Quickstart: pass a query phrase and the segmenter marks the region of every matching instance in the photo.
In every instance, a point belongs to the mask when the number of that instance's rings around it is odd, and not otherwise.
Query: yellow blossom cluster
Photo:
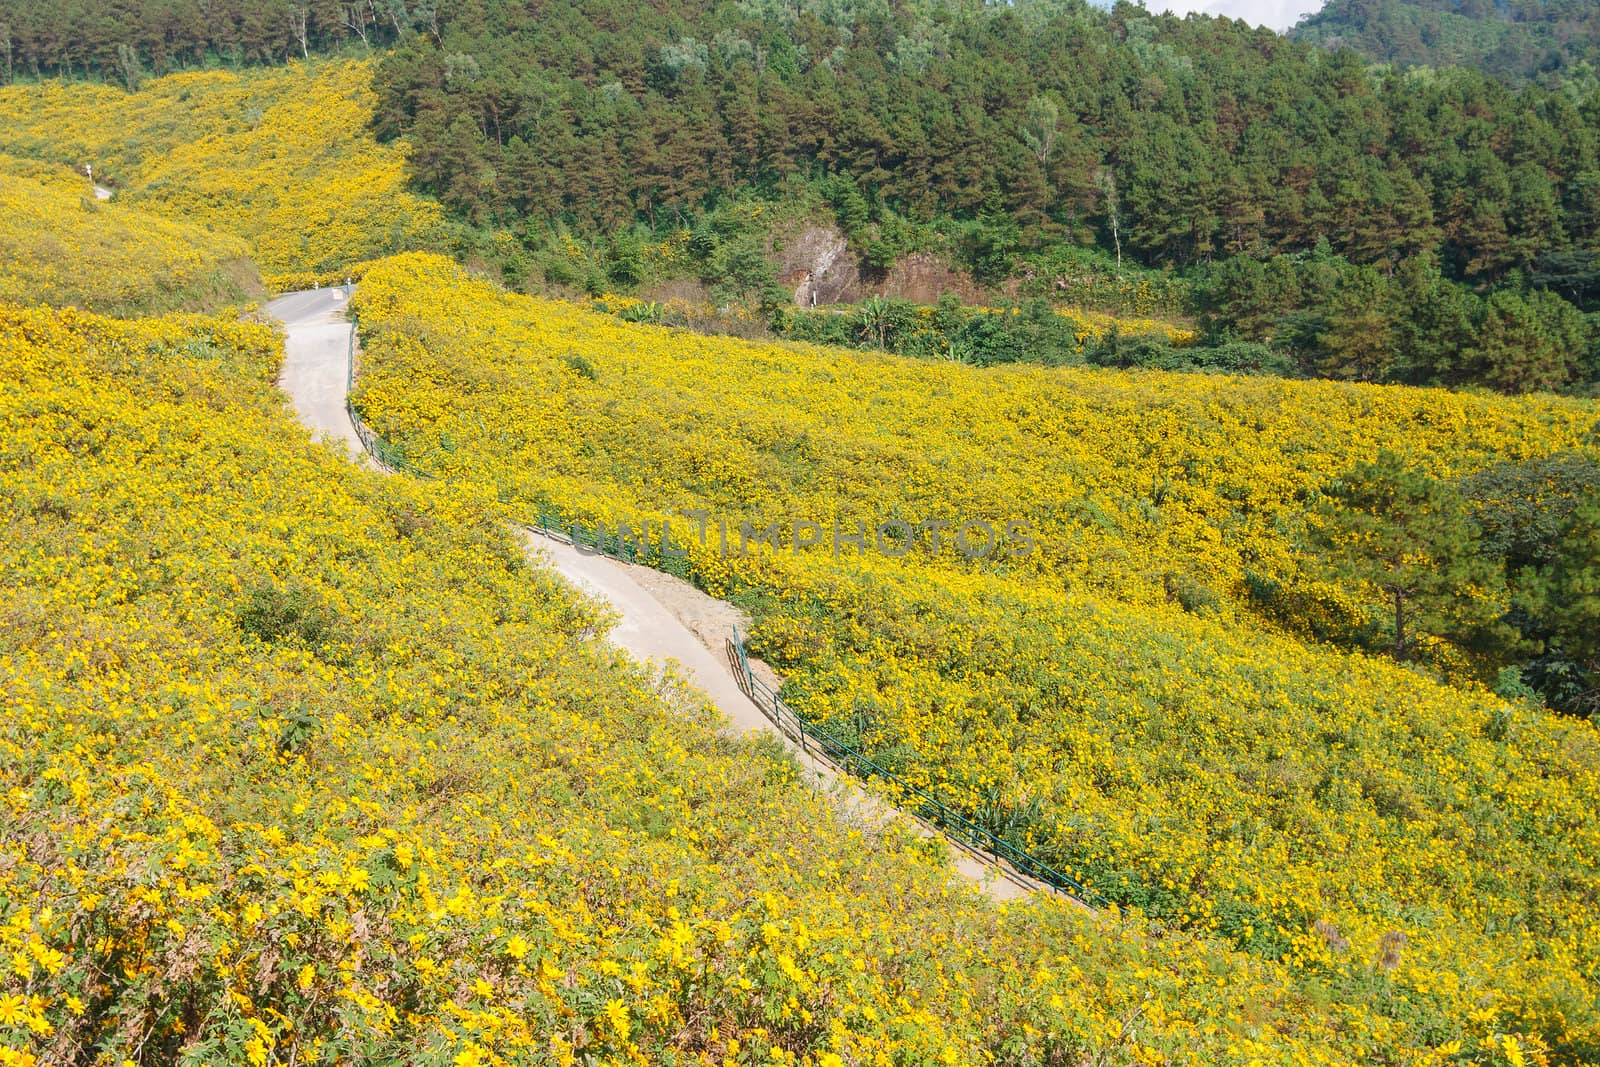
[[[466,498],[497,502],[518,518],[549,510],[615,531],[670,522],[687,558],[660,560],[756,613],[755,647],[786,671],[789,702],[870,751],[881,763],[1153,920],[1225,940],[1287,968],[1300,990],[1344,1014],[1359,1046],[1393,1059],[1459,1053],[1498,1063],[1548,1048],[1554,1062],[1582,1063],[1600,1036],[1595,974],[1600,962],[1600,747],[1594,727],[1502,701],[1471,682],[1449,685],[1385,661],[1335,651],[1271,631],[1241,605],[1244,572],[1299,582],[1293,538],[1309,492],[1387,447],[1444,476],[1495,461],[1595,445],[1593,404],[1545,398],[1512,399],[1336,383],[1011,366],[987,370],[796,345],[759,345],[628,323],[566,304],[504,294],[438,257],[409,254],[371,267],[358,297],[366,354],[356,402],[375,428]],[[989,554],[969,559],[951,548],[957,529],[974,520],[1000,532]],[[1212,593],[1193,613],[1167,601],[1174,581]],[[909,547],[873,534],[893,521],[923,528]],[[931,546],[932,520],[944,523],[944,549]]]
[[[1102,311],[1095,311],[1077,307],[1057,307],[1054,312],[1071,323],[1077,344],[1080,349],[1115,332],[1128,336],[1154,336],[1162,338],[1175,347],[1190,347],[1198,341],[1199,333],[1194,328],[1159,319],[1126,317]],[[981,310],[991,314],[1021,314],[1021,308],[998,308],[986,307]],[[923,311],[924,317],[931,317],[933,309],[929,308]]]
[[[269,291],[276,294],[296,292],[321,287],[339,286],[349,282],[359,282],[372,260],[349,263],[338,269],[319,271],[304,270],[265,275],[262,280]]]
[[[41,185],[70,191],[77,194],[90,195],[94,189],[89,180],[69,167],[47,161],[27,158],[0,152],[0,173],[17,178],[27,178]]]
[[[1072,322],[1077,341],[1080,347],[1105,337],[1113,331],[1126,336],[1159,336],[1175,347],[1189,347],[1197,342],[1199,334],[1194,328],[1152,318],[1131,318],[1077,308],[1058,308],[1056,313]]]
[[[150,313],[176,309],[209,310],[243,302],[261,291],[249,259],[249,251],[242,240],[169,220],[117,203],[94,200],[90,183],[66,168],[0,156],[0,300],[76,306],[114,314]]]
[[[1287,969],[1206,940],[1048,899],[997,909],[952,875],[935,848],[892,829],[851,826],[771,748],[722,737],[705,708],[595,641],[606,619],[519,553],[497,515],[447,487],[378,476],[307,440],[270,384],[282,354],[268,328],[229,319],[108,320],[72,310],[0,308],[0,707],[0,1063],[432,1064],[775,1065],[1054,1063],[1354,1063],[1396,1037],[1292,988]],[[1542,1049],[1508,1028],[1504,1041],[1543,1065]]]
[[[659,301],[652,301],[630,295],[605,292],[593,298],[591,305],[597,311],[614,314],[627,319],[640,312],[650,311],[656,319],[685,325],[701,332],[728,332],[729,327],[761,333],[765,332],[765,319],[756,309],[740,304],[720,306],[709,302],[675,298]]]
[[[405,190],[405,144],[378,144],[369,128],[373,105],[371,62],[340,60],[234,73],[221,71],[177,74],[149,81],[135,94],[106,85],[48,81],[0,88],[0,151],[82,167],[88,164],[132,206],[246,239],[264,272],[341,271],[350,263],[407,248],[439,246],[446,227],[440,206]]]

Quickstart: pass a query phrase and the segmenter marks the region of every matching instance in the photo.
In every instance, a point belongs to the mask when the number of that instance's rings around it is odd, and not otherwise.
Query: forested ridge
[[[1581,72],[1593,77],[1593,64],[1600,59],[1600,6],[1586,0],[1329,0],[1320,11],[1301,21],[1291,33],[1297,38],[1354,49],[1376,59],[1409,65],[1470,66],[1515,82],[1561,72]]]
[[[1179,310],[1202,317],[1210,340],[1267,343],[1287,352],[1305,373],[1358,379],[1489,385],[1509,391],[1567,386],[1594,377],[1592,306],[1600,230],[1600,91],[1576,82],[1516,89],[1473,70],[1373,70],[1351,50],[1331,52],[1227,19],[1158,17],[1123,3],[1107,14],[1077,0],[1043,0],[1012,5],[692,1],[637,10],[605,0],[558,0],[538,7],[475,0],[442,12],[440,36],[411,36],[378,68],[379,134],[410,136],[416,182],[469,220],[520,229],[532,245],[551,220],[589,234],[686,229],[730,198],[795,199],[799,188],[821,194],[865,261],[884,267],[911,250],[943,246],[981,280],[1059,271],[1046,250],[1093,245],[1118,266],[1184,270],[1196,285]]]
[[[775,190],[789,174],[845,174],[871,202],[910,218],[1002,210],[1032,237],[1087,224],[1150,264],[1187,264],[1231,255],[1307,249],[1326,237],[1336,251],[1368,264],[1433,250],[1465,277],[1498,277],[1548,251],[1593,242],[1600,222],[1595,136],[1600,100],[1544,90],[1514,91],[1464,70],[1412,76],[1368,72],[1353,53],[1326,53],[1226,19],[1153,17],[1127,4],[1106,15],[1076,0],[988,8],[980,5],[694,2],[640,9],[606,0],[559,0],[539,7],[479,0],[452,6],[440,38],[413,36],[379,70],[380,130],[413,134],[418,179],[463,212],[483,217],[558,217],[607,226],[695,209],[745,187]],[[1123,216],[1113,236],[1112,204]]]
[[[53,0],[45,5],[34,0],[0,0],[0,84],[18,77],[96,76],[119,81],[134,89],[145,76],[218,64],[270,64],[350,45],[385,46],[412,32],[437,33],[439,9],[450,0]]]

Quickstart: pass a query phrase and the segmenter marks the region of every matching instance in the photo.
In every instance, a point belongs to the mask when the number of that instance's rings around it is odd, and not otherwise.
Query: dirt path
[[[761,710],[745,695],[719,651],[742,614],[669,575],[588,553],[527,528],[519,532],[530,555],[543,560],[583,593],[614,608],[620,619],[607,638],[640,661],[664,668],[670,664],[707,697],[727,719],[732,733],[767,732],[783,741],[814,782],[832,791],[842,815],[867,830],[902,819],[929,837],[943,835],[872,796],[828,764],[789,744]],[[285,358],[279,382],[315,439],[342,442],[353,459],[366,454],[345,405],[351,326],[344,317],[345,292],[335,288],[288,294],[266,305],[266,314],[281,321],[285,330]],[[952,846],[953,865],[997,901],[1027,898],[1035,886],[969,851]]]

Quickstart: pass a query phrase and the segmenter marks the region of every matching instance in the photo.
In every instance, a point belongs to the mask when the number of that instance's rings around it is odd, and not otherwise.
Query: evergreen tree
[[[1316,369],[1321,375],[1366,382],[1389,380],[1394,364],[1394,340],[1385,284],[1381,276],[1372,268],[1359,268],[1349,274],[1330,303],[1320,344],[1322,350]]]
[[[1600,708],[1600,490],[1591,488],[1569,514],[1551,561],[1535,570],[1519,594],[1519,604],[1543,623],[1547,637],[1546,654],[1532,678],[1554,705],[1566,711],[1593,716]]]
[[[1495,565],[1480,552],[1479,537],[1464,500],[1453,487],[1412,468],[1396,453],[1384,450],[1374,462],[1359,464],[1327,489],[1325,502],[1311,524],[1311,544],[1325,553],[1333,578],[1383,599],[1390,618],[1392,655],[1403,661],[1412,658],[1420,633],[1467,645],[1480,640],[1502,614],[1503,580]]]
[[[1537,291],[1525,297],[1509,291],[1501,291],[1490,296],[1477,341],[1465,358],[1473,378],[1505,393],[1560,389],[1577,375],[1587,350],[1587,330],[1581,314],[1553,292]]]
[[[1481,316],[1481,302],[1468,288],[1445,279],[1434,256],[1427,255],[1410,258],[1399,265],[1390,289],[1391,311],[1394,321],[1395,375],[1398,380],[1417,385],[1458,384],[1467,380],[1470,372],[1464,358],[1476,339],[1477,324]]]

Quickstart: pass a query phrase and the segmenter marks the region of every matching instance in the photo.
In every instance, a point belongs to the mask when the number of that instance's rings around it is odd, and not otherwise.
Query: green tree
[[[1399,380],[1418,385],[1458,384],[1468,377],[1462,359],[1476,339],[1476,326],[1481,314],[1481,300],[1465,287],[1444,278],[1436,258],[1427,254],[1402,261],[1390,286],[1394,320],[1395,374]]]
[[[1418,634],[1427,634],[1465,645],[1476,644],[1502,615],[1503,577],[1493,561],[1484,556],[1466,503],[1454,487],[1410,467],[1400,455],[1385,449],[1374,462],[1361,463],[1327,488],[1325,502],[1311,522],[1311,544],[1323,553],[1335,580],[1383,598],[1392,629],[1392,653],[1399,660],[1409,660],[1415,652]]]
[[[1383,277],[1369,266],[1352,271],[1331,301],[1320,340],[1322,351],[1317,361],[1316,371],[1326,376],[1368,382],[1388,380],[1394,368],[1395,351],[1387,288]]]
[[[976,278],[986,284],[997,283],[1010,273],[1013,255],[1020,245],[1021,233],[1016,221],[1012,216],[996,210],[985,210],[967,229],[962,244],[963,256]]]
[[[1518,604],[1539,620],[1546,633],[1546,652],[1532,678],[1553,705],[1563,710],[1593,716],[1600,710],[1600,489],[1591,488],[1571,511],[1550,562],[1534,570],[1519,593]]]
[[[1581,367],[1587,348],[1587,330],[1581,313],[1552,291],[1536,291],[1526,296],[1504,290],[1491,295],[1476,343],[1466,358],[1475,379],[1509,394],[1557,389],[1573,380]]]
[[[1550,564],[1558,554],[1574,510],[1588,495],[1600,493],[1600,461],[1578,451],[1564,451],[1543,458],[1495,463],[1462,479],[1458,486],[1471,508],[1484,553],[1504,562],[1508,577],[1514,581],[1524,570]]]

